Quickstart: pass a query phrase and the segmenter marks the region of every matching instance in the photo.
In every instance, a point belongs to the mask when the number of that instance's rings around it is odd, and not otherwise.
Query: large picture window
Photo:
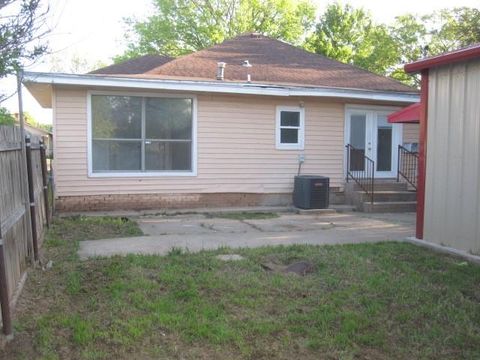
[[[149,97],[114,95],[91,95],[91,146],[92,162],[91,167],[92,173],[141,173],[158,172],[193,173],[193,98]]]

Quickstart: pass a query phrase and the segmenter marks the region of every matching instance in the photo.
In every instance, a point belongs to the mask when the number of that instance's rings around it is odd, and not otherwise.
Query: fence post
[[[41,140],[40,145],[40,153],[42,173],[43,189],[45,208],[45,214],[47,227],[50,227],[50,209],[49,205],[48,186],[48,176],[45,145],[44,140]]]
[[[35,197],[35,192],[33,180],[32,157],[31,140],[28,136],[25,139],[26,149],[27,171],[28,189],[30,205],[30,212],[32,236],[34,255],[34,260],[38,261],[39,257],[38,250],[38,243],[37,224],[36,220]]]
[[[0,298],[2,318],[3,328],[3,332],[7,337],[7,339],[12,339],[13,335],[10,303],[8,293],[8,288],[5,264],[4,241],[3,242],[1,227],[0,228]]]

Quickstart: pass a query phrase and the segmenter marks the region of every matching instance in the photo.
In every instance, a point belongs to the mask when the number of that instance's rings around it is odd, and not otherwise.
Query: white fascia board
[[[319,97],[338,97],[350,99],[388,101],[414,103],[419,101],[419,95],[414,93],[388,92],[351,89],[327,88],[311,88],[293,87],[251,83],[216,82],[184,80],[146,79],[89,75],[63,74],[35,72],[24,72],[23,83],[39,83],[55,85],[66,85],[92,87],[106,87],[129,88],[156,90],[187,91],[194,92],[240,94],[244,94],[287,97],[292,96]]]
[[[347,89],[325,88],[307,89],[309,88],[292,88],[290,91],[290,96],[298,96],[327,97],[331,97],[352,99],[381,101],[398,102],[404,102],[415,103],[420,101],[420,95],[413,93],[385,92],[362,90]]]

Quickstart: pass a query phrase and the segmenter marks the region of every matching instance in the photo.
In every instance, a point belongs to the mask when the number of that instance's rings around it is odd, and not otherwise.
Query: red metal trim
[[[428,97],[429,75],[428,68],[421,71],[421,88],[420,117],[419,140],[418,178],[417,191],[417,203],[416,226],[416,239],[423,239],[424,227],[425,192],[426,174],[426,164],[427,142],[428,111]]]
[[[438,66],[455,62],[464,61],[472,58],[476,58],[480,57],[480,44],[477,44],[461,49],[435,56],[426,58],[415,62],[410,63],[405,65],[404,68],[407,73],[415,73],[436,66]]]
[[[420,115],[420,107],[421,107],[420,103],[415,103],[396,112],[388,115],[388,123],[419,123]]]

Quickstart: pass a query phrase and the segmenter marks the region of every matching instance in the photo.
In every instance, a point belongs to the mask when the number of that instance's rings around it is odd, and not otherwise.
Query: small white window
[[[278,106],[276,113],[276,148],[284,150],[304,150],[304,108],[296,107],[288,107]]]

